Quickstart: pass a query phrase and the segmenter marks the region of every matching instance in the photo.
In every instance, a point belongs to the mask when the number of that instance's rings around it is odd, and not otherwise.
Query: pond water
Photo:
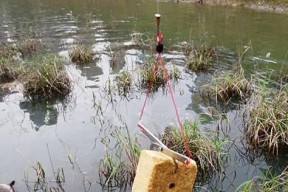
[[[131,46],[131,33],[140,32],[154,39],[155,26],[154,15],[157,11],[157,5],[155,1],[143,0],[39,0],[1,0],[0,5],[0,43],[10,43],[16,40],[16,36],[23,36],[28,32],[45,42],[45,47],[67,58],[66,67],[73,82],[73,92],[63,101],[46,101],[34,103],[24,98],[16,85],[15,91],[0,98],[0,152],[0,182],[9,182],[16,179],[16,191],[28,191],[24,181],[32,181],[36,173],[30,168],[36,165],[37,159],[45,169],[48,183],[54,183],[53,169],[63,168],[65,175],[64,191],[104,191],[99,183],[99,161],[105,153],[105,143],[112,147],[115,142],[111,135],[114,129],[122,129],[127,125],[131,135],[138,135],[143,148],[148,148],[149,140],[140,135],[137,125],[141,108],[145,97],[145,90],[139,91],[136,85],[134,91],[126,97],[121,97],[116,94],[107,95],[107,82],[114,79],[118,72],[124,70],[135,71],[147,53],[138,48]],[[204,34],[228,54],[230,63],[236,60],[236,56],[242,47],[251,43],[253,50],[253,56],[249,56],[248,61],[257,60],[261,69],[271,68],[280,72],[287,58],[288,26],[288,16],[283,14],[277,14],[239,8],[201,6],[192,4],[178,3],[159,3],[159,10],[162,16],[161,29],[164,34],[164,43],[167,47],[184,42],[198,39]],[[241,119],[242,110],[232,109],[229,113],[231,130],[229,134],[238,147],[231,147],[231,161],[225,173],[224,181],[207,183],[202,187],[214,191],[234,191],[243,182],[257,175],[261,175],[261,170],[276,164],[273,160],[256,159],[252,162],[248,160],[236,150],[241,147],[240,143],[243,126]],[[174,84],[176,102],[180,115],[183,119],[188,116],[192,119],[196,119],[204,111],[207,106],[199,95],[190,91],[192,87],[197,87],[205,80],[207,75],[184,73],[185,56],[182,52],[176,52],[171,48],[164,51],[163,57],[168,66],[172,63],[176,64],[182,73],[182,77],[179,82]],[[176,121],[175,113],[167,90],[159,90],[148,101],[144,115],[143,122],[153,133],[160,133],[170,123]],[[94,50],[99,58],[92,63],[84,67],[75,66],[68,60],[68,54],[75,42],[80,40]],[[244,65],[246,71],[252,71],[254,66],[251,61]],[[213,122],[208,122],[202,126],[207,129],[213,129]],[[74,158],[74,167],[67,156]],[[281,171],[281,166],[273,166]],[[23,175],[28,172],[28,179]],[[268,52],[271,56],[266,58]],[[111,56],[112,51],[115,61]]]

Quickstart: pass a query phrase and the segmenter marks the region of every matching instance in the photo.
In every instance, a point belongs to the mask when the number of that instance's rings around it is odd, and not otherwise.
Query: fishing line
[[[159,2],[160,1],[156,0],[157,8],[157,12],[159,15]]]

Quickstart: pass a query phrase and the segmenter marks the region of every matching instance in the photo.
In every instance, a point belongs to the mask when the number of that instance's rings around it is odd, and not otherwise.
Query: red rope
[[[156,67],[157,63],[156,63],[159,57],[160,57],[160,53],[155,61],[153,66],[152,77],[149,81],[148,87],[146,93],[146,95],[143,106],[142,107],[140,116],[139,121],[142,119],[144,112],[145,107],[147,102],[147,100],[150,94],[152,86],[152,84],[154,80],[154,76],[156,71]]]
[[[180,129],[182,137],[184,142],[185,152],[187,157],[191,158],[191,153],[188,144],[188,142],[184,129],[177,107],[175,99],[174,92],[173,90],[170,82],[168,73],[166,68],[165,67],[162,57],[158,57],[160,58],[160,63],[162,67],[162,71],[163,70],[166,83],[167,86],[170,93],[172,102],[173,104],[177,119]]]
[[[146,96],[144,102],[141,112],[140,116],[139,121],[142,119],[143,115],[147,100],[151,92],[152,82],[153,84],[154,77],[156,70],[157,65],[160,63],[160,65],[162,68],[164,75],[165,80],[165,84],[166,84],[170,93],[172,101],[175,111],[178,123],[180,127],[181,134],[184,142],[185,152],[187,157],[191,158],[191,153],[188,146],[188,142],[180,116],[177,108],[173,90],[171,84],[169,80],[169,76],[166,68],[165,67],[164,62],[161,56],[161,53],[159,53],[154,63],[152,75],[152,78],[149,82],[148,87],[146,92]]]

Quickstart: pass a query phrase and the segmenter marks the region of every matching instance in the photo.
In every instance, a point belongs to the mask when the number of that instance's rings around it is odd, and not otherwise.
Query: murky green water
[[[35,0],[1,0],[0,5],[0,42],[6,43],[15,41],[15,36],[23,35],[31,29],[36,38],[41,38],[45,43],[46,48],[68,58],[68,52],[76,41],[81,40],[98,52],[100,59],[84,67],[76,67],[67,60],[67,69],[73,81],[73,92],[69,98],[62,102],[49,101],[41,103],[34,103],[25,99],[20,91],[16,91],[2,98],[0,104],[0,153],[0,182],[9,182],[15,178],[17,191],[27,191],[23,174],[39,160],[45,168],[48,181],[53,180],[53,169],[63,168],[65,172],[65,191],[86,191],[82,181],[88,178],[92,183],[90,191],[102,191],[99,181],[99,175],[98,164],[104,153],[103,137],[110,135],[115,126],[127,124],[132,134],[140,134],[136,127],[145,95],[143,91],[135,91],[125,99],[114,95],[112,99],[106,96],[104,88],[108,80],[112,80],[120,70],[134,70],[139,64],[143,52],[133,48],[116,52],[117,62],[114,66],[111,61],[110,49],[118,46],[123,47],[131,42],[131,33],[138,32],[146,34],[150,37],[154,37],[155,28],[154,15],[157,10],[155,1],[133,0],[47,0],[43,1]],[[170,46],[184,41],[197,40],[204,32],[216,44],[222,47],[230,53],[236,55],[241,48],[251,42],[253,49],[253,57],[248,56],[248,60],[256,60],[263,69],[269,67],[280,71],[287,56],[288,28],[288,19],[287,15],[260,12],[241,8],[200,6],[191,4],[159,3],[159,9],[162,16],[161,27],[164,34],[164,44]],[[259,168],[266,168],[274,162],[257,159],[252,163],[237,153],[236,148],[231,148],[231,162],[225,173],[227,177],[209,188],[213,190],[234,191],[242,182],[260,174]],[[158,133],[171,122],[175,122],[175,114],[168,94],[159,91],[148,102],[143,121],[153,132]],[[198,94],[190,92],[188,88],[198,85],[201,78],[195,79],[195,75],[183,73],[183,77],[175,87],[175,95],[180,114],[183,118],[187,115],[196,119],[206,106]],[[230,134],[235,143],[239,144],[243,126],[238,117],[242,110],[229,111],[231,128]],[[163,56],[167,63],[174,62],[183,71],[184,57],[182,53],[166,52]],[[74,156],[80,168],[75,168],[69,161],[68,155]],[[148,140],[140,135],[142,145],[147,149]],[[246,63],[245,70],[252,70],[254,66]],[[102,108],[102,112],[92,107],[95,103]],[[35,174],[30,168],[29,177],[33,178]],[[214,126],[207,124],[206,128],[210,129]],[[270,58],[265,58],[267,53],[271,53]]]

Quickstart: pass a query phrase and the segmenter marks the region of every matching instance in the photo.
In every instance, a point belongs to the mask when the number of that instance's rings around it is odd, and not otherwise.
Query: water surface
[[[140,134],[136,127],[145,95],[145,90],[135,89],[126,99],[115,94],[109,97],[106,93],[105,88],[109,80],[113,81],[117,73],[122,70],[128,70],[136,72],[140,62],[147,53],[140,49],[125,46],[131,43],[131,33],[140,32],[146,35],[150,38],[154,38],[155,29],[154,16],[157,10],[156,1],[132,0],[68,0],[47,0],[43,1],[29,0],[2,0],[0,4],[0,43],[9,43],[17,41],[17,36],[24,36],[28,32],[33,34],[35,38],[42,39],[47,49],[60,55],[66,57],[67,69],[73,82],[73,93],[63,101],[47,101],[35,103],[24,98],[21,91],[6,95],[0,101],[0,131],[1,139],[0,152],[0,181],[8,183],[15,178],[17,191],[26,191],[23,174],[29,170],[29,177],[33,178],[35,174],[31,168],[39,159],[46,171],[46,178],[53,183],[53,168],[63,168],[65,172],[65,191],[86,191],[82,181],[89,178],[91,185],[90,191],[100,191],[98,163],[106,151],[103,142],[111,133],[115,129],[127,125],[132,135]],[[287,15],[276,14],[240,8],[203,6],[190,4],[164,3],[159,3],[159,10],[162,16],[161,29],[164,34],[164,42],[167,47],[184,42],[196,41],[205,34],[214,44],[219,46],[232,55],[231,61],[235,61],[236,56],[243,46],[251,43],[253,52],[248,54],[248,60],[256,60],[262,69],[267,67],[280,71],[286,58],[288,49],[287,44],[288,19]],[[207,78],[194,74],[184,73],[185,56],[180,52],[174,52],[172,48],[165,51],[163,56],[167,65],[176,64],[183,73],[181,80],[174,85],[177,107],[182,118],[188,117],[196,120],[207,106],[199,95],[188,90],[192,87],[196,87]],[[233,191],[243,182],[260,173],[259,168],[266,168],[274,163],[260,159],[251,162],[241,156],[234,146],[231,150],[231,162],[225,173],[227,177],[223,181],[216,183],[211,181],[211,190]],[[168,91],[159,89],[148,102],[144,115],[143,122],[155,133],[160,133],[169,123],[177,121]],[[81,41],[98,53],[99,59],[84,67],[78,67],[69,62],[68,53],[76,41]],[[230,110],[230,117],[231,137],[241,149],[240,141],[243,125],[241,119],[242,110]],[[74,157],[80,169],[73,167],[68,158],[69,155]],[[144,149],[148,147],[148,141],[144,136],[139,137]],[[255,67],[249,62],[245,65],[245,70],[250,71]],[[112,62],[111,53],[112,48],[117,58],[116,64]],[[214,129],[213,122],[202,125],[207,129]],[[101,107],[102,111],[94,107],[95,103]],[[270,58],[264,57],[270,52]],[[113,136],[110,142],[113,146]]]

